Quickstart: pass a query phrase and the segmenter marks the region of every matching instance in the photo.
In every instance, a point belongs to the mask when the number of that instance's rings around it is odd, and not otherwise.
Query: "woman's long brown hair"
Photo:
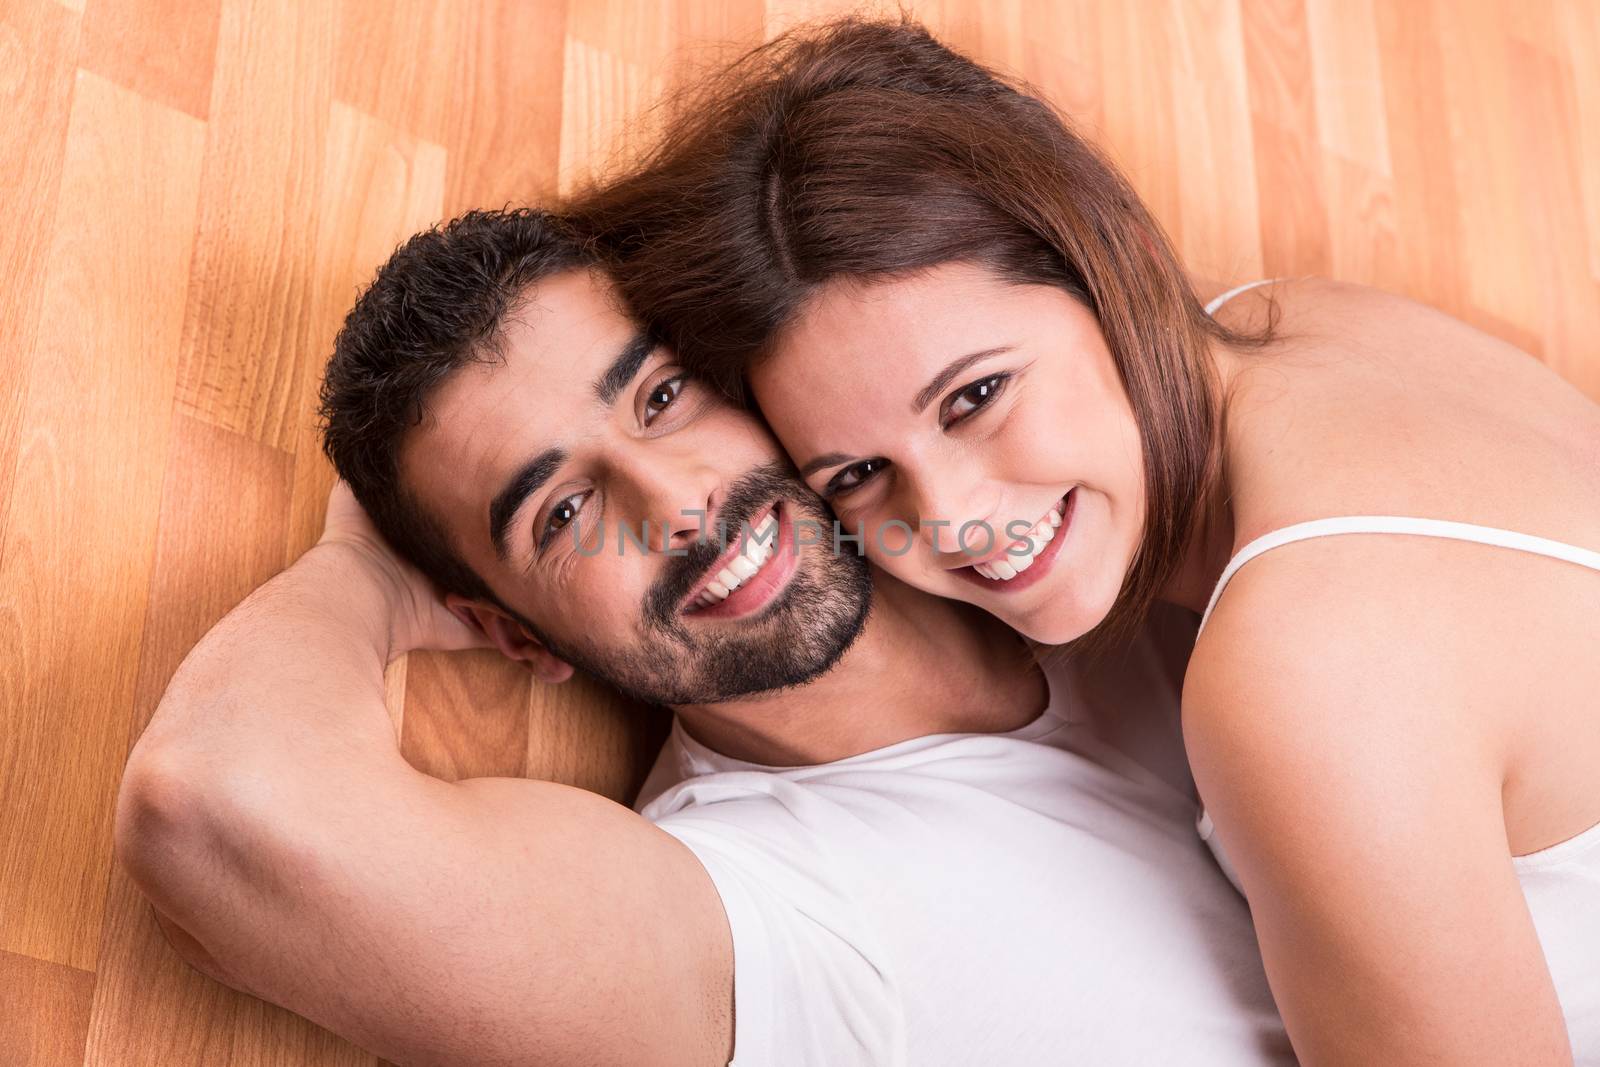
[[[1220,415],[1209,342],[1254,346],[1266,339],[1233,334],[1207,317],[1161,228],[1114,166],[1047,104],[945,46],[914,22],[850,19],[788,33],[679,95],[660,141],[627,173],[580,196],[572,208],[636,314],[694,371],[741,399],[745,374],[818,287],[831,279],[891,277],[953,261],[982,262],[1015,282],[1059,285],[1095,312],[1140,428],[1145,466],[1146,518],[1141,542],[1112,611],[1077,647],[1111,645],[1132,630],[1177,569],[1216,474]]]

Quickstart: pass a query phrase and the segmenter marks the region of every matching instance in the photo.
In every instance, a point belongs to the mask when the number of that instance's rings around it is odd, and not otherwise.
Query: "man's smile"
[[[684,598],[681,614],[694,619],[729,619],[746,617],[762,610],[777,598],[797,568],[798,556],[789,509],[778,500],[757,517],[741,525],[740,535],[710,567]]]

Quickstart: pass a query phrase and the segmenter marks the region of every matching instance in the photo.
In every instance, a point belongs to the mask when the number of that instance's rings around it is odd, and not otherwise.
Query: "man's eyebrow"
[[[522,466],[491,501],[489,512],[490,533],[492,542],[499,558],[504,561],[507,555],[506,532],[511,520],[527,498],[549,480],[568,456],[561,448],[553,447],[541,452]]]
[[[838,452],[829,452],[821,455],[811,460],[800,469],[801,477],[808,477],[820,469],[847,461],[852,457]]]
[[[593,382],[593,393],[603,406],[610,407],[620,390],[632,380],[645,360],[656,349],[656,340],[645,331],[640,331],[628,342],[606,370]]]
[[[977,352],[955,359],[943,369],[914,397],[911,407],[912,415],[920,414],[936,396],[944,390],[957,375],[974,363],[991,356],[1011,351],[1014,346],[1004,345]]]

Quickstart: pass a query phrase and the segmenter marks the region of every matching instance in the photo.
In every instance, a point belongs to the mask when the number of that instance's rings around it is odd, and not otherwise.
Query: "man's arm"
[[[382,672],[387,659],[412,647],[458,647],[475,641],[377,542],[331,537],[250,597],[212,630],[187,658],[130,759],[116,813],[118,855],[165,919],[218,979],[289,1008],[390,1059],[409,1064],[586,1063],[723,1064],[731,1046],[732,946],[725,916],[709,876],[687,848],[634,813],[598,795],[550,783],[490,778],[447,783],[420,774],[403,761],[383,703]]]

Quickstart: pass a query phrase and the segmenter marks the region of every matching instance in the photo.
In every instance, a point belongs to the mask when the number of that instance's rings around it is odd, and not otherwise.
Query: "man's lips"
[[[738,529],[738,534],[729,546],[704,572],[680,601],[679,612],[699,615],[710,613],[718,604],[702,604],[704,598],[715,595],[709,590],[713,583],[726,586],[718,578],[742,557],[747,558],[754,556],[763,545],[770,549],[770,555],[776,556],[780,540],[792,545],[792,538],[783,537],[785,529],[789,524],[781,501],[776,501],[755,514]],[[778,520],[777,531],[759,544],[750,544],[752,534],[761,528],[770,515]],[[742,579],[739,585],[727,597],[719,599],[719,604],[731,599],[757,578],[776,561],[769,558],[755,575]]]

